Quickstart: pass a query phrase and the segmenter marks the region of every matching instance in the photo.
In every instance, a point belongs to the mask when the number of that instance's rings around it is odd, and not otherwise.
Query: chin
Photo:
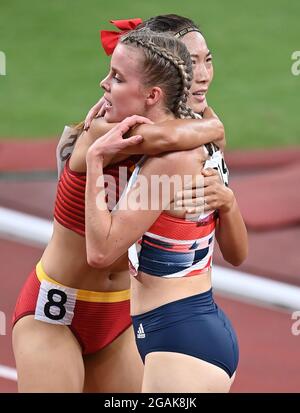
[[[119,121],[120,120],[116,120],[114,116],[113,115],[113,114],[105,112],[104,117],[105,120],[109,123],[118,123]]]
[[[202,113],[208,105],[206,99],[202,102],[197,101],[199,100],[194,99],[190,104],[189,106],[192,108],[193,112],[198,113]]]
[[[122,122],[125,118],[131,116],[130,114],[126,115],[122,115],[122,116],[114,114],[110,112],[105,112],[104,119],[109,123],[118,123]]]
[[[194,107],[193,111],[197,113],[202,113],[205,109],[207,107],[207,103],[205,102],[201,102],[203,103],[199,103],[196,105],[194,105]]]

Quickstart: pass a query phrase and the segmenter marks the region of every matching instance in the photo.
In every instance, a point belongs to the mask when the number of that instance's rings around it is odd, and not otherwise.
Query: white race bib
[[[38,298],[35,311],[35,319],[52,324],[67,325],[71,325],[74,315],[74,311],[78,290],[49,282],[45,280],[42,280],[40,287]]]
[[[224,184],[224,185],[228,186],[229,180],[229,172],[222,153],[219,149],[213,153],[213,155],[205,162],[204,167],[204,169],[208,168],[212,168],[218,170],[220,176]]]

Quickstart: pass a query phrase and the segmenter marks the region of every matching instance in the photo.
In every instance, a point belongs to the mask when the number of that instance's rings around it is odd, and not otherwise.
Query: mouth
[[[206,96],[207,90],[199,90],[192,93],[192,97],[193,95],[199,102],[203,102],[205,100]]]
[[[112,106],[111,102],[108,100],[106,96],[104,96],[105,102],[105,110],[109,110]]]

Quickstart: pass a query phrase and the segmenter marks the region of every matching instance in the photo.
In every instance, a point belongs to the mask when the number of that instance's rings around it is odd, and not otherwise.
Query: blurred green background
[[[300,144],[299,100],[300,96],[300,76],[292,76],[291,69],[293,51],[300,50],[300,0],[253,0],[249,1],[229,0],[192,1],[172,0],[127,0],[110,2],[99,0],[0,0],[0,51],[5,52],[7,61],[7,76],[0,76],[0,138],[41,138],[59,135],[64,125],[83,119],[88,110],[98,99],[101,93],[98,84],[107,71],[109,60],[102,50],[99,40],[99,29],[115,29],[109,23],[109,19],[116,19],[140,17],[144,19],[158,14],[175,13],[192,18],[202,28],[214,58],[215,78],[208,96],[210,104],[221,117],[226,127],[229,148],[243,148],[265,147]]]

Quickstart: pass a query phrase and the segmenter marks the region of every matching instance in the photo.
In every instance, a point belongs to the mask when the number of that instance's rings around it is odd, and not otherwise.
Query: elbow
[[[246,250],[238,253],[230,256],[231,257],[224,257],[225,260],[232,265],[236,267],[241,266],[239,265],[243,264],[246,259],[248,255],[248,251]]]
[[[108,267],[112,262],[111,261],[107,255],[100,254],[96,252],[87,252],[87,261],[89,266],[100,269]]]
[[[227,261],[232,265],[236,267],[240,266],[244,261],[245,261],[246,257],[235,257],[235,258],[228,260]]]

